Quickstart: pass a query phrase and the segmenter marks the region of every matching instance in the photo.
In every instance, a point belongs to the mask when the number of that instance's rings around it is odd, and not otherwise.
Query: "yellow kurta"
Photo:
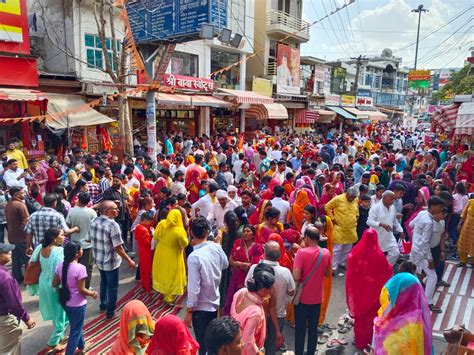
[[[12,159],[13,159],[17,160],[18,166],[19,168],[24,169],[28,168],[28,163],[25,156],[22,151],[18,149],[14,149],[14,151],[7,151],[6,154],[9,160]]]
[[[334,228],[333,232],[334,238],[334,244],[351,244],[357,242],[357,234],[356,229],[359,212],[358,205],[358,199],[356,198],[351,203],[347,199],[346,194],[342,194],[335,197],[325,205],[326,215],[330,217],[334,224]]]
[[[161,221],[158,225],[154,234],[154,238],[157,243],[155,250],[153,262],[152,279],[153,289],[163,294],[166,302],[172,302],[174,296],[184,294],[186,283],[186,273],[183,250],[188,244],[187,234],[184,228],[180,210],[171,210],[168,215],[166,220]]]
[[[458,249],[459,253],[463,253],[474,257],[474,201],[472,198],[465,207],[461,216],[464,222],[463,223],[457,244]],[[460,260],[464,263],[466,261]]]

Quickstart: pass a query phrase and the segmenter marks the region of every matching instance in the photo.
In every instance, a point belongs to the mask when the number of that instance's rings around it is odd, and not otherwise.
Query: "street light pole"
[[[418,18],[418,23],[417,34],[416,45],[415,56],[414,69],[418,68],[417,67],[418,52],[419,40],[420,28],[421,20],[421,16],[422,12],[429,12],[429,10],[424,8],[425,7],[421,4],[415,9],[411,10],[411,12],[413,12],[418,13],[419,17]]]

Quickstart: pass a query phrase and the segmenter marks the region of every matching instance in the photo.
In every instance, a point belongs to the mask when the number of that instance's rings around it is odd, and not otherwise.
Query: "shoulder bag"
[[[295,295],[292,301],[292,304],[297,305],[300,303],[300,298],[304,287],[310,279],[314,274],[319,266],[322,260],[323,249],[319,248],[319,253],[318,258],[312,270],[308,276],[302,282],[298,283]]]
[[[30,286],[39,284],[39,279],[41,272],[41,264],[39,260],[37,261],[30,261],[27,266],[25,274],[23,283]]]

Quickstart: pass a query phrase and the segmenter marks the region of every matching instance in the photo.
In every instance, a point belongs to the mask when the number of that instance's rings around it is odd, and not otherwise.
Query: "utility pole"
[[[349,58],[357,61],[355,80],[355,83],[353,91],[354,96],[358,95],[357,94],[359,77],[360,73],[360,67],[368,61],[368,58],[364,56],[360,55],[357,58],[353,57]]]
[[[421,4],[415,9],[411,10],[411,12],[418,13],[418,24],[417,33],[416,44],[415,57],[414,68],[416,71],[417,65],[418,54],[419,38],[420,30],[421,18],[421,14],[424,12],[429,12],[429,10],[423,7],[425,6]]]

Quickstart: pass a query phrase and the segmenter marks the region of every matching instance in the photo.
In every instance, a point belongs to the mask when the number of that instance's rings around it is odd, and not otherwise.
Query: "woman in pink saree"
[[[316,207],[318,206],[318,200],[314,192],[314,185],[313,187],[311,181],[308,176],[304,176],[296,181],[295,188],[295,189],[291,194],[289,200],[291,206],[295,203],[298,192],[303,189],[306,191],[311,204]],[[307,183],[308,179],[311,184],[311,185]]]
[[[379,295],[384,285],[393,275],[393,270],[382,250],[379,246],[377,232],[373,229],[368,229],[364,231],[361,239],[348,256],[346,282],[346,300],[350,314],[354,319],[354,324],[355,344],[358,349],[363,349],[372,342],[374,320],[380,307]]]
[[[416,217],[422,210],[426,209],[426,208],[428,204],[428,199],[431,197],[429,189],[426,187],[422,187],[422,188],[418,190],[418,195],[416,200],[417,204],[411,216],[406,220],[405,225],[406,230],[410,241],[412,240],[412,234],[413,230],[410,226],[411,221],[416,218]]]

